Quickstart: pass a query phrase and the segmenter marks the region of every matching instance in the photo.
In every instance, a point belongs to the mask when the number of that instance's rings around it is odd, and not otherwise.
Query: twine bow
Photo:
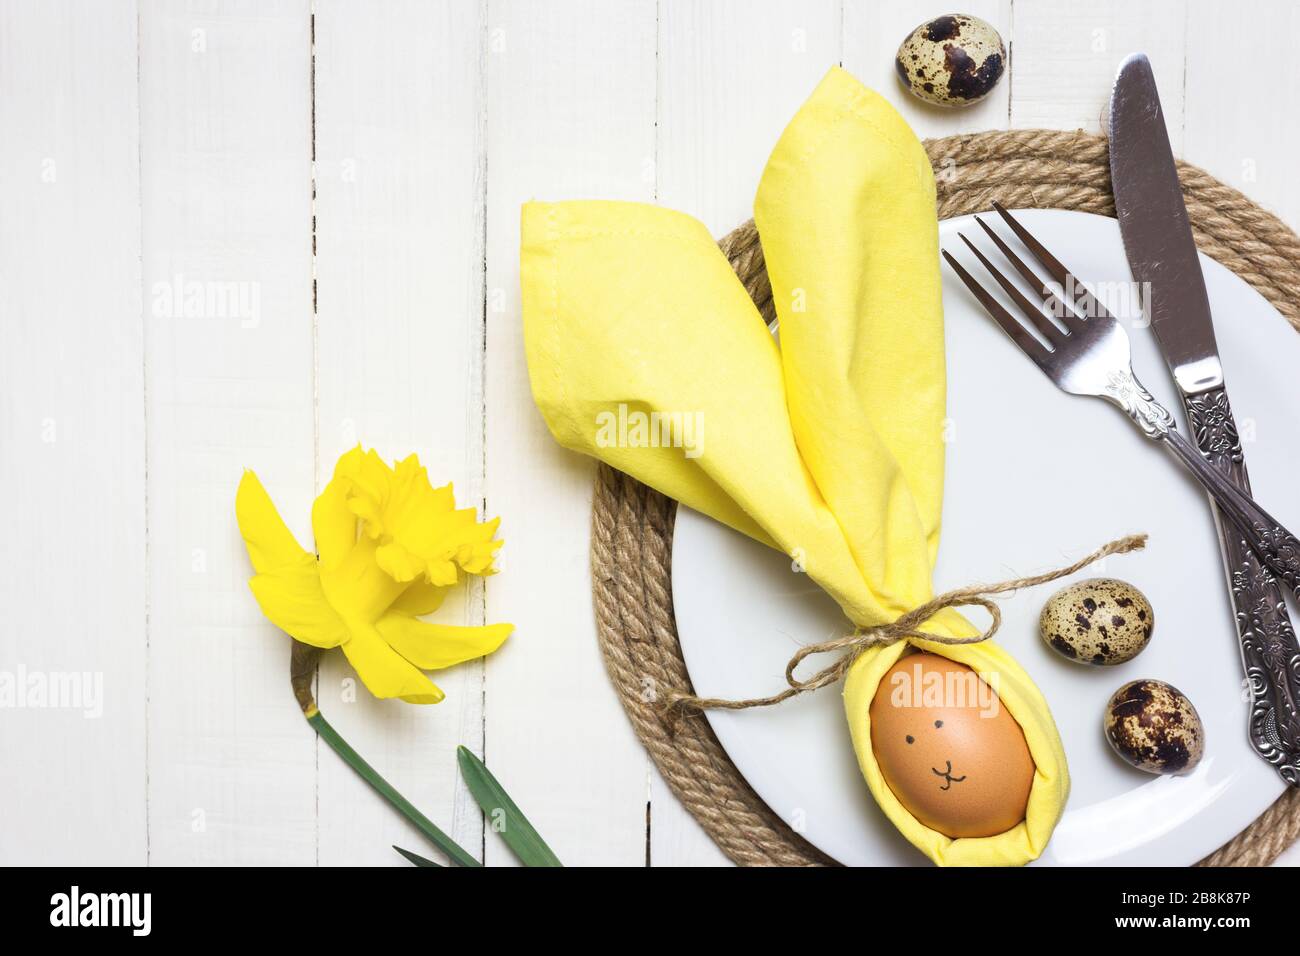
[[[849,634],[798,648],[787,664],[784,676],[789,687],[771,696],[738,700],[702,697],[672,689],[665,694],[665,708],[670,709],[716,709],[739,710],[775,705],[803,693],[819,689],[843,678],[861,654],[872,647],[889,645],[911,638],[952,646],[978,643],[992,638],[1000,628],[1002,619],[999,606],[990,596],[1050,582],[1068,576],[1109,555],[1126,553],[1145,548],[1147,534],[1134,534],[1114,540],[1069,566],[1040,574],[993,584],[968,586],[943,593],[901,615],[893,621],[868,627],[857,627]],[[974,636],[957,638],[926,632],[918,629],[944,608],[983,607],[990,614],[990,623],[984,631]],[[812,655],[843,650],[848,652],[806,679],[797,678],[795,671],[806,658]]]

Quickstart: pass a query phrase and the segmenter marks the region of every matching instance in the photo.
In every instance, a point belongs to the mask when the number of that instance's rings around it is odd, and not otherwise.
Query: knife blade
[[[1109,150],[1114,196],[1125,251],[1158,345],[1182,398],[1191,437],[1203,454],[1244,491],[1249,492],[1249,480],[1236,424],[1230,408],[1215,337],[1212,314],[1151,65],[1145,55],[1135,54],[1121,63],[1111,97]],[[1249,732],[1252,745],[1292,787],[1300,785],[1300,650],[1280,587],[1230,521],[1216,510],[1215,515],[1251,701]]]

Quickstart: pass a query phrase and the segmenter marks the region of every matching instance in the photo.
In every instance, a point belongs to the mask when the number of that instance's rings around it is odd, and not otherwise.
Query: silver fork
[[[1148,438],[1161,444],[1196,477],[1235,524],[1266,565],[1300,597],[1300,542],[1246,493],[1237,488],[1178,431],[1171,413],[1153,398],[1132,372],[1129,338],[1118,322],[1072,274],[1005,209],[995,203],[996,211],[1062,289],[1074,308],[1067,306],[985,221],[976,215],[976,222],[1032,288],[1040,290],[1042,301],[1059,323],[1053,321],[998,269],[966,235],[958,234],[1047,344],[1043,344],[959,263],[946,249],[942,253],[947,262],[1004,331],[1057,386],[1068,393],[1103,398],[1123,410]]]

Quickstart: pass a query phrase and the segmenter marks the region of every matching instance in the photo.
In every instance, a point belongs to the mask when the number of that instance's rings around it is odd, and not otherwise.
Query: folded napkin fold
[[[521,275],[526,353],[535,400],[556,439],[796,559],[857,626],[870,627],[891,621],[932,597],[931,576],[939,543],[944,460],[945,367],[934,184],[926,152],[905,122],[885,100],[836,67],[830,71],[784,131],[762,176],[754,207],[779,320],[779,346],[707,229],[688,215],[640,204],[615,202],[528,203],[522,213]],[[868,650],[853,664],[844,687],[847,716],[862,772],[875,799],[901,832],[936,863],[951,865],[1017,865],[1038,857],[1050,837],[1069,791],[1066,759],[1048,707],[1026,672],[993,641],[957,646],[914,640]],[[884,674],[909,644],[968,665],[989,680],[1021,727],[1037,768],[1025,822],[997,837],[953,839],[922,825],[902,806],[883,779],[872,749],[868,709]],[[925,631],[955,638],[979,632],[950,608],[927,623]]]

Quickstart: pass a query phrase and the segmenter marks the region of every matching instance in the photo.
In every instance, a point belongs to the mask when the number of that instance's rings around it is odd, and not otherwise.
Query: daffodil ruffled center
[[[456,509],[452,484],[434,488],[415,454],[390,467],[372,450],[367,452],[358,447],[340,458],[334,478],[342,488],[347,510],[359,520],[362,536],[375,542],[374,562],[395,581],[405,583],[423,579],[436,587],[456,585],[462,572],[478,575],[493,574],[492,562],[501,542],[493,540],[500,519],[480,523],[474,508]]]

